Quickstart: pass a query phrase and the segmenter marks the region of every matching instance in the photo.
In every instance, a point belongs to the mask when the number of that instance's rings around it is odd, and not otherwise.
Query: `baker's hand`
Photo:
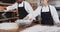
[[[6,10],[6,8],[1,6],[0,7],[0,12],[4,12],[2,11]]]
[[[28,26],[33,22],[29,20],[21,20],[19,19],[14,22],[16,22],[18,26],[23,26],[21,27],[28,25]]]
[[[28,20],[33,21],[33,19],[30,19],[28,16],[24,18],[24,20]]]
[[[60,22],[57,23],[60,24]]]
[[[24,19],[24,20],[28,20],[29,18],[29,16],[26,16]]]
[[[60,22],[58,22],[54,25],[60,27]]]

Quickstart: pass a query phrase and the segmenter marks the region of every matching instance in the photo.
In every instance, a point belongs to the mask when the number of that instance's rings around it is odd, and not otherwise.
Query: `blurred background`
[[[9,6],[15,3],[15,0],[0,0],[0,11],[3,11],[5,7]],[[50,0],[49,3],[50,4],[56,7],[55,7],[57,11],[58,11],[59,17],[60,18],[60,0]],[[25,1],[28,1],[31,4],[32,8],[35,10],[37,7],[40,6],[40,0],[25,0]],[[8,20],[10,21],[12,19],[11,17],[15,17],[13,18],[14,20],[11,21],[15,21],[18,18],[18,16],[16,16],[17,14],[15,10],[9,12],[15,12],[15,13],[11,13],[12,16],[8,16]],[[1,21],[4,20],[5,21],[5,19],[3,19]],[[3,18],[3,17],[0,17],[0,18]],[[0,13],[1,14],[1,13]],[[1,16],[1,15],[0,15]]]
[[[39,21],[40,24],[40,22],[39,19],[40,17],[36,17],[36,20],[33,21],[33,23],[31,25],[27,27],[25,26],[24,27],[19,27],[17,25],[15,22],[19,18],[18,12],[17,12],[17,9],[8,12],[3,12],[3,10],[5,10],[5,7],[10,6],[15,3],[15,0],[0,0],[0,28],[2,27],[3,28],[5,27],[7,30],[6,30],[8,32],[9,31],[9,32],[13,32],[14,31],[14,32],[16,31],[16,32],[18,32],[18,29],[20,31],[26,28],[31,27],[37,24],[36,22]],[[60,19],[60,0],[51,0],[49,2],[49,4],[55,6],[56,9],[58,13]],[[31,4],[32,8],[35,10],[37,7],[40,6],[40,0],[24,0],[28,2]],[[10,27],[16,27],[16,29],[15,28],[9,29]],[[39,26],[38,25],[36,27],[39,28],[38,30],[40,30],[40,28],[39,27],[40,25]],[[53,29],[55,30],[56,29],[57,32],[57,29],[54,27]],[[2,31],[0,31],[1,32],[3,31],[4,32],[6,31],[3,29]],[[59,28],[60,28],[60,24],[59,24]],[[4,13],[5,15],[2,15]],[[20,24],[19,22],[18,24]],[[6,22],[8,22],[6,23]],[[2,23],[4,23],[2,24]],[[43,25],[41,27],[42,27]],[[37,29],[35,28],[35,29]],[[60,30],[59,31],[60,32]],[[28,22],[27,22],[28,23]],[[5,23],[5,24],[4,24]],[[45,25],[44,25],[45,26]],[[58,26],[58,25],[57,25]],[[9,26],[9,27],[8,26]],[[50,27],[50,26],[49,26]],[[47,28],[47,27],[46,28]],[[48,28],[49,29],[49,28]],[[1,29],[0,30],[1,30]],[[33,30],[34,31],[34,30]],[[43,31],[43,30],[42,30]]]

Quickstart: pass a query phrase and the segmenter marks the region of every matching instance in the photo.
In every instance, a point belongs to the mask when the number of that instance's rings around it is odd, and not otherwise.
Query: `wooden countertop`
[[[8,32],[12,32],[10,31],[17,32],[18,31],[19,32],[25,29],[33,26],[38,25],[44,26],[44,25],[33,23],[29,26],[19,27],[20,28],[16,31],[17,30],[12,30],[8,31],[6,30]],[[49,24],[49,26],[50,26],[50,25]]]
[[[2,29],[0,29],[0,32],[17,32],[19,28],[18,25],[16,23],[6,23],[6,24],[5,26],[4,29],[2,28]],[[0,24],[0,28],[1,28],[1,25],[3,26],[5,23],[2,23]],[[8,28],[10,24],[11,26],[15,28],[11,28],[12,27]],[[12,26],[13,24],[14,26]],[[7,25],[7,27],[6,26]],[[7,28],[7,29],[6,29]],[[11,28],[11,29],[10,28]]]
[[[14,29],[8,30],[1,30],[0,28],[0,32],[18,32],[25,29],[34,25],[36,24],[32,24],[29,26],[19,27],[18,29]]]

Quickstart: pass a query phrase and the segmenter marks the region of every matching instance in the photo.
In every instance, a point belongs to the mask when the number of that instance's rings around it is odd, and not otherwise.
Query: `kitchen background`
[[[15,1],[14,0],[0,0],[0,11],[3,11],[4,9],[3,8],[12,5]],[[51,0],[49,1],[49,4],[54,5],[56,7],[56,9],[57,10],[60,18],[60,0]],[[40,5],[40,0],[25,0],[25,1],[28,1],[31,5],[33,7],[34,11]],[[11,14],[12,16],[11,17],[9,16],[7,18],[9,19],[0,19],[1,22],[3,20],[5,21],[5,20],[13,21],[13,20],[15,21],[18,18],[15,16],[17,13],[16,14],[14,13],[14,16],[13,13]],[[11,18],[11,17],[14,17],[14,18]],[[15,12],[15,11],[14,12]],[[1,14],[1,13],[0,13]],[[9,14],[8,14],[9,15]],[[1,17],[1,16],[0,17]],[[10,17],[10,18],[9,17]]]

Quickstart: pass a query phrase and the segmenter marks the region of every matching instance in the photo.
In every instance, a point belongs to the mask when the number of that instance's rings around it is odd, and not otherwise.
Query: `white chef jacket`
[[[23,1],[22,3],[18,4],[17,2],[15,3],[11,6],[6,7],[6,10],[3,11],[7,12],[14,9],[18,9],[18,7],[23,7],[23,2],[25,6],[24,7],[27,13],[32,13],[33,11],[32,7],[31,6],[27,1]],[[34,19],[35,21],[35,18]]]
[[[23,1],[22,3],[18,4],[17,2],[15,3],[11,6],[6,7],[7,10],[3,10],[6,12],[14,9],[18,9],[18,7],[23,7],[23,2],[25,6],[24,7],[28,13],[31,13],[33,10],[31,6],[27,1]]]
[[[48,5],[45,7],[39,6],[34,12],[29,14],[28,17],[29,15],[29,19],[33,19],[35,17],[39,15],[41,16],[41,10],[42,8],[42,12],[49,12],[49,8],[50,6],[50,9],[52,17],[55,22],[55,23],[59,22],[59,17],[57,12],[54,6],[49,5],[49,7],[48,6]]]

